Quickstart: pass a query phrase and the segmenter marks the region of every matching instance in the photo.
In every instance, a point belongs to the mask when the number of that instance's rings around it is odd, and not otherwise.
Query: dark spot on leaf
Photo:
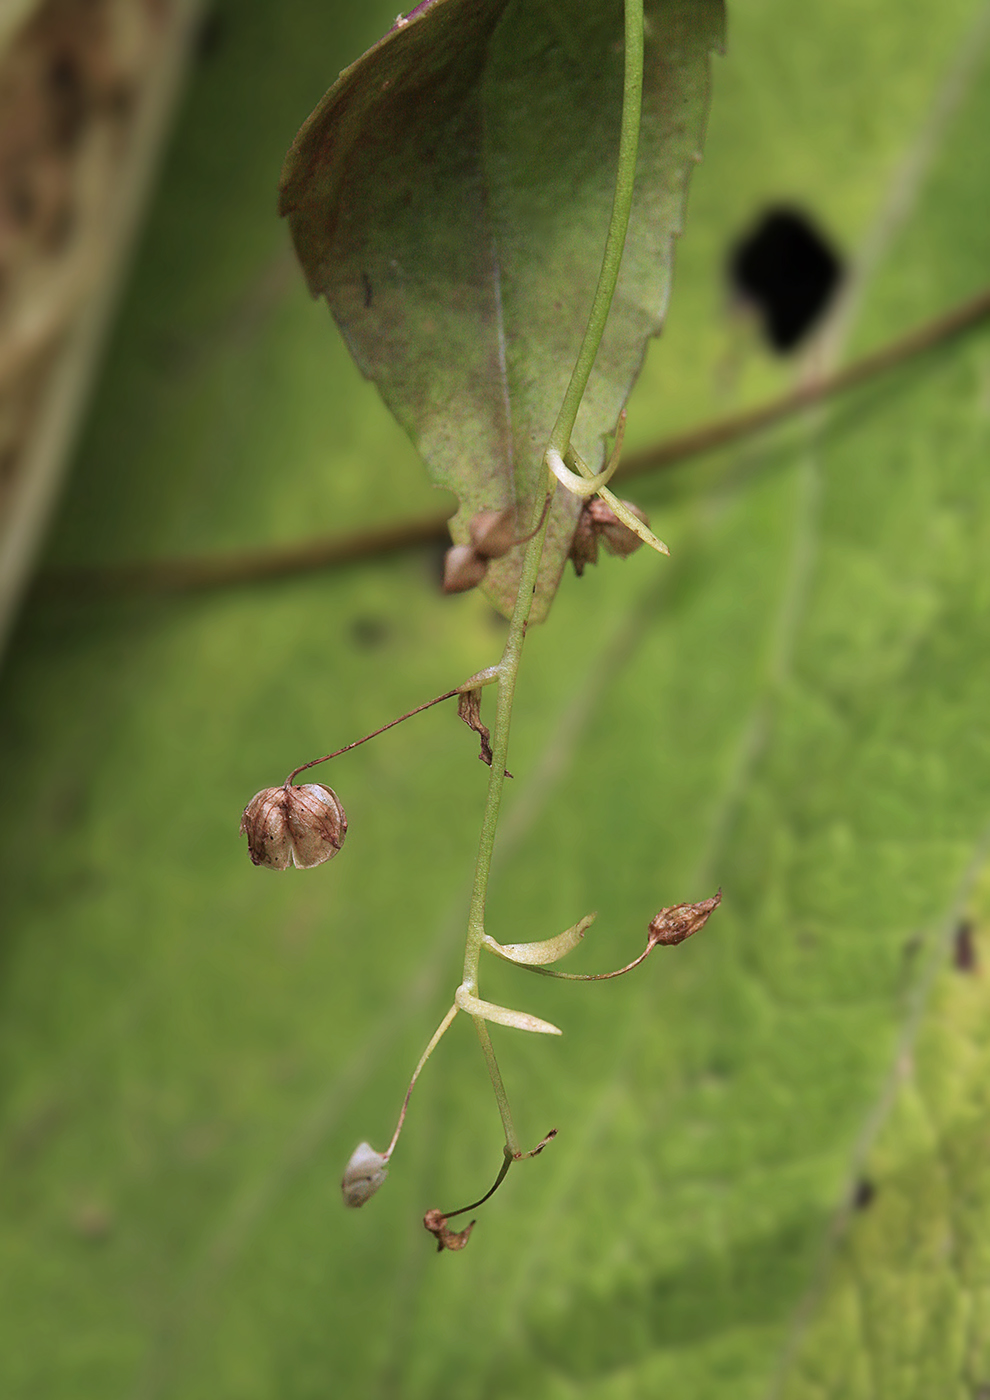
[[[28,180],[22,173],[18,172],[8,181],[5,202],[12,222],[23,228],[29,226],[34,217],[37,203],[34,191]]]
[[[214,58],[222,47],[226,34],[226,16],[221,13],[219,9],[213,9],[201,20],[195,42],[195,55],[200,62],[207,62]]]
[[[87,120],[89,104],[87,91],[78,65],[72,53],[65,52],[54,56],[47,74],[54,142],[59,149],[70,150],[77,144]]]
[[[837,289],[843,269],[838,255],[806,215],[790,207],[770,208],[730,252],[728,264],[729,278],[736,293],[759,310],[768,342],[779,353],[786,353],[795,347],[819,321]]]
[[[867,1209],[872,1203],[876,1195],[876,1188],[873,1182],[864,1177],[858,1180],[853,1191],[851,1204],[854,1210],[859,1211]]]
[[[371,307],[373,298],[373,291],[371,281],[366,271],[362,271],[361,277],[364,295],[363,299],[364,307],[367,309]]]
[[[905,940],[902,949],[902,953],[905,963],[910,963],[916,957],[922,946],[922,939],[917,933]]]
[[[355,645],[362,649],[374,649],[384,644],[388,639],[390,630],[388,624],[384,619],[366,616],[362,616],[354,619],[351,624],[350,630],[352,639]]]
[[[88,1201],[79,1205],[72,1214],[70,1223],[73,1230],[79,1237],[90,1243],[97,1244],[105,1241],[112,1231],[114,1223],[112,1213],[105,1205],[97,1201]]]
[[[974,937],[974,931],[972,923],[967,920],[962,920],[957,927],[954,936],[953,959],[954,965],[957,970],[971,973],[976,971],[978,964],[977,952]]]

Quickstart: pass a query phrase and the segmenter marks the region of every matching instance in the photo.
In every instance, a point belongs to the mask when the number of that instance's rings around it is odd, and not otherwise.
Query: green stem
[[[512,1161],[522,1155],[519,1140],[516,1133],[509,1104],[499,1068],[485,1021],[475,1016],[474,1023],[484,1053],[503,1124],[507,1154]]]
[[[492,761],[470,905],[464,963],[463,984],[472,994],[477,995],[479,957],[485,930],[484,923],[488,883],[505,776],[512,706],[526,627],[531,609],[550,513],[545,511],[539,528],[528,544],[523,561],[516,601],[499,670],[496,715],[492,741]],[[552,494],[555,484],[549,472],[545,472],[547,493]]]
[[[643,69],[643,0],[625,0],[625,69],[619,155],[614,199],[600,276],[589,319],[575,367],[546,449],[563,457],[570,447],[570,437],[602,338],[618,276],[631,209],[641,113]],[[499,670],[497,705],[492,744],[492,761],[469,912],[462,985],[473,995],[478,996],[478,967],[483,938],[488,884],[504,782],[512,707],[525,633],[533,602],[556,483],[544,457],[543,490],[537,490],[535,499],[541,502],[542,518],[534,511],[535,530],[524,555],[515,605]],[[507,1148],[515,1157],[520,1150],[502,1080],[485,1022],[475,1017],[476,1028],[479,1035],[502,1118]]]
[[[644,44],[643,0],[625,0],[625,68],[618,165],[612,211],[600,275],[588,323],[576,363],[548,444],[563,457],[568,449],[575,422],[601,342],[615,290],[626,237],[632,202],[641,118]]]
[[[412,1075],[400,1112],[396,1128],[390,1143],[384,1155],[386,1161],[390,1160],[396,1146],[403,1127],[411,1095],[419,1076],[432,1053],[457,1014],[458,1009],[455,1003],[448,1011],[426,1047]]]

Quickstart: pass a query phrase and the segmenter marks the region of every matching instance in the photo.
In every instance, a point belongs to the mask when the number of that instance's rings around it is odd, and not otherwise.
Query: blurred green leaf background
[[[725,891],[705,933],[615,985],[567,988],[493,965],[484,990],[562,1025],[560,1042],[500,1033],[498,1047],[523,1136],[561,1129],[548,1152],[512,1172],[463,1254],[436,1256],[419,1218],[483,1192],[501,1160],[499,1121],[470,1026],[457,1023],[422,1078],[386,1188],[360,1213],[342,1210],[338,1176],[358,1139],[385,1145],[414,1060],[451,999],[486,773],[471,735],[441,707],[332,765],[351,826],[342,856],[317,871],[276,875],[249,866],[236,824],[251,793],[495,660],[504,627],[481,597],[440,598],[434,558],[416,553],[303,579],[180,598],[33,601],[24,612],[0,681],[2,770],[0,1390],[40,1400],[301,1400],[332,1396],[441,1397],[974,1400],[990,1388],[990,942],[990,669],[990,342],[980,333],[761,440],[635,487],[674,557],[636,556],[564,582],[548,626],[532,631],[522,673],[490,928],[504,942],[546,937],[599,909],[574,968],[597,969],[634,953],[659,905]],[[275,543],[429,512],[439,497],[294,268],[273,201],[283,151],[329,81],[394,20],[390,9],[306,0],[221,0],[192,77],[106,367],[48,551],[48,563],[105,563]],[[987,282],[990,7],[852,0],[798,12],[780,0],[736,0],[676,269],[670,316],[629,407],[630,447],[785,386],[807,365],[774,359],[725,313],[724,251],[769,200],[801,203],[852,260],[850,313],[826,332],[840,360],[928,317]],[[961,919],[971,922],[976,968],[951,956]]]

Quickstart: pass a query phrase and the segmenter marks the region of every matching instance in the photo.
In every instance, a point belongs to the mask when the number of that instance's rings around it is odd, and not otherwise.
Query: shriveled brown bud
[[[441,1252],[445,1249],[456,1251],[462,1250],[466,1245],[476,1221],[472,1221],[463,1231],[456,1232],[447,1228],[448,1218],[439,1209],[431,1209],[425,1213],[423,1223],[427,1231],[434,1235],[437,1240],[437,1251]]]
[[[586,565],[598,565],[598,537],[593,525],[593,520],[587,501],[581,510],[572,540],[569,556],[577,576],[582,576]]]
[[[452,594],[470,590],[479,584],[486,574],[487,562],[472,546],[462,545],[455,545],[448,550],[445,556],[442,589],[444,593]]]
[[[470,524],[470,534],[475,553],[485,560],[501,558],[517,543],[515,527],[515,511],[512,506],[501,510],[489,510],[476,513]]]
[[[643,542],[635,532],[619,519],[605,501],[596,497],[589,502],[587,508],[591,516],[592,528],[608,552],[616,556],[625,557],[639,549]],[[622,502],[644,525],[649,526],[649,520],[645,513],[631,502]]]
[[[581,576],[587,564],[597,564],[599,542],[614,556],[625,557],[636,551],[643,542],[635,532],[619,519],[606,502],[597,496],[584,504],[576,526],[569,554],[577,575]],[[645,513],[627,500],[624,504],[645,526],[650,524]]]
[[[291,861],[298,868],[314,867],[332,858],[341,849],[347,829],[347,822],[343,807],[333,790],[323,784],[304,784],[265,789],[255,795],[242,814],[240,833],[247,835],[249,853],[253,863],[280,870],[285,870]]]
[[[458,703],[458,716],[474,731],[479,735],[480,743],[479,759],[491,767],[493,758],[489,729],[481,719],[481,687],[460,692]],[[509,778],[513,776],[507,769],[504,775]]]
[[[715,896],[701,902],[680,904],[662,909],[649,924],[648,943],[650,947],[658,944],[669,946],[679,944],[702,928],[716,907],[720,904],[722,895],[720,889]]]
[[[473,730],[480,736],[480,759],[491,767],[493,757],[489,729],[481,720],[481,687],[460,693],[458,700],[458,716]]]

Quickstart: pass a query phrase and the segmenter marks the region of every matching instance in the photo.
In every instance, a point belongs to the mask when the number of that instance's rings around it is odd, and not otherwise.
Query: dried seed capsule
[[[456,593],[471,590],[484,578],[488,563],[472,546],[462,545],[455,545],[446,552],[444,567],[444,577],[442,586],[444,593]]]
[[[290,861],[298,868],[310,868],[331,859],[341,848],[347,829],[346,814],[335,793],[327,786],[320,784],[304,784],[265,789],[255,795],[242,814],[240,832],[247,835],[249,852],[252,863],[280,870],[286,869]]]
[[[588,505],[593,530],[609,553],[621,557],[625,557],[639,549],[643,542],[640,537],[617,517],[605,501],[595,497]],[[645,513],[632,503],[627,501],[622,503],[645,525],[649,527],[649,520]]]
[[[360,1207],[377,1192],[387,1178],[387,1158],[373,1149],[368,1142],[361,1142],[354,1151],[347,1165],[340,1185],[345,1205],[352,1208]]]
[[[501,510],[488,510],[477,513],[470,522],[470,534],[475,553],[485,560],[501,558],[517,543],[515,529],[515,510],[511,506]]]
[[[648,925],[648,945],[675,946],[701,929],[705,924],[713,911],[721,903],[722,893],[720,888],[714,896],[700,902],[680,904],[663,908]]]

